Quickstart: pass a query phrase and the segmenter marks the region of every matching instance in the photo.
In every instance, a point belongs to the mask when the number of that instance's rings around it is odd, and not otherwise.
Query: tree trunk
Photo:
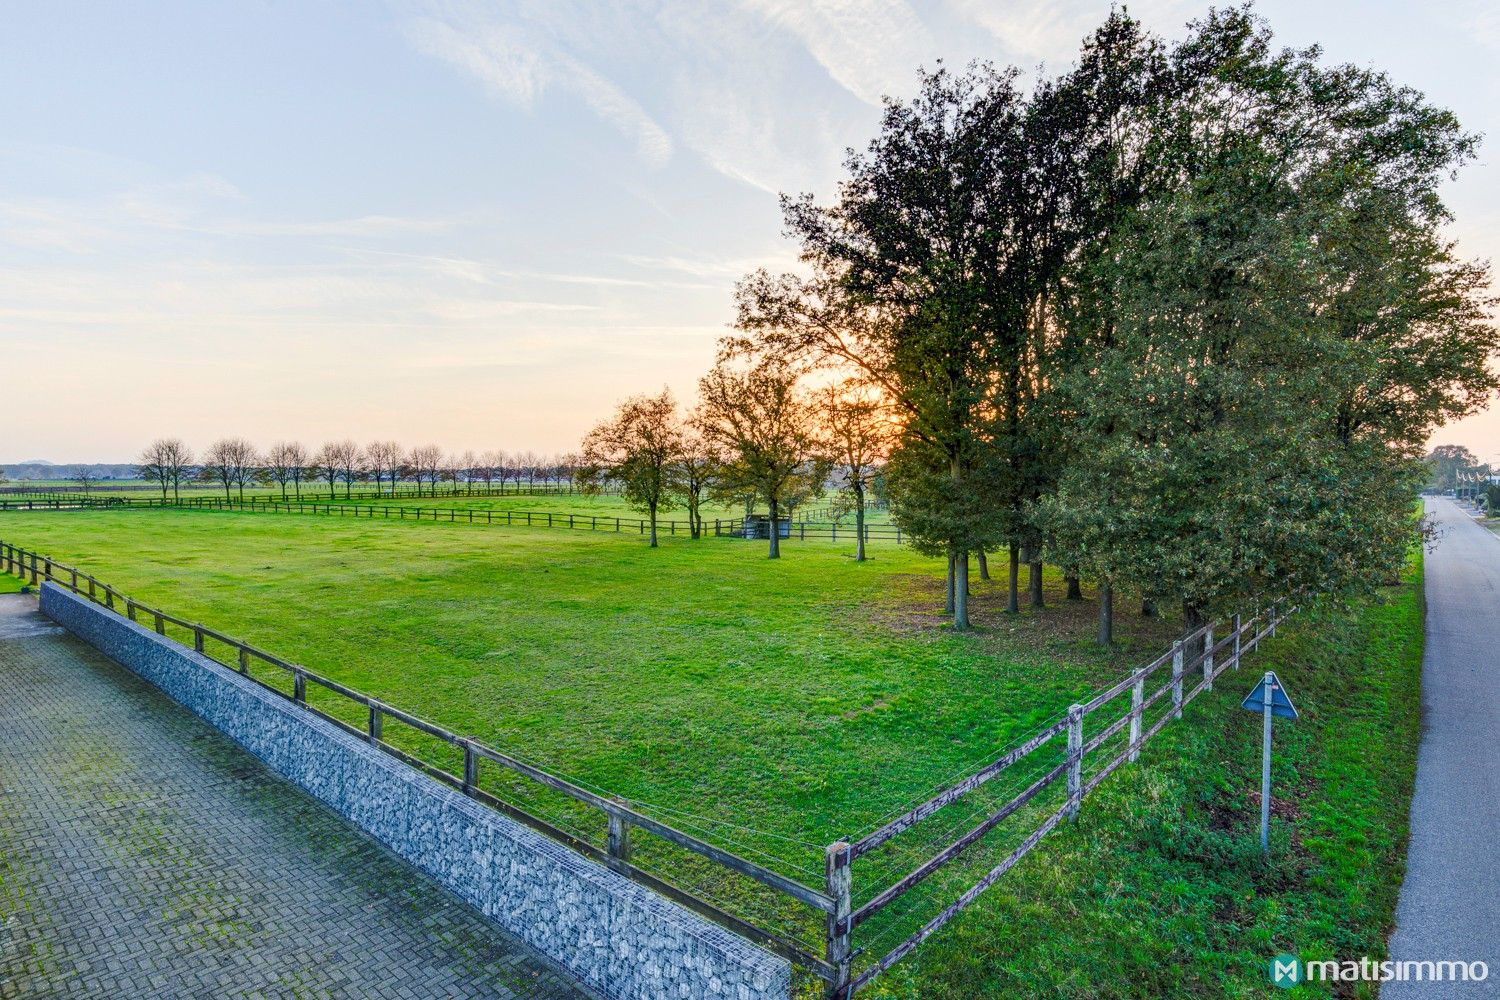
[[[1146,618],[1155,617],[1157,613],[1156,603],[1147,597],[1142,597],[1140,612],[1141,616]]]
[[[953,589],[954,601],[953,623],[955,629],[965,630],[970,627],[968,608],[968,581],[969,569],[967,552],[959,553],[955,561],[955,576]]]
[[[1101,645],[1108,646],[1112,644],[1113,624],[1113,595],[1112,586],[1107,583],[1102,583],[1099,590],[1099,623],[1098,640]]]
[[[1076,573],[1065,573],[1066,591],[1066,600],[1082,600],[1080,580]]]
[[[1012,541],[1009,546],[1008,589],[1007,606],[1005,610],[1009,613],[1019,613],[1019,565],[1020,557],[1018,544]]]
[[[650,521],[650,540],[649,547],[658,547],[657,528],[657,505],[651,504],[648,508]]]
[[[774,559],[779,558],[779,543],[780,539],[779,526],[779,505],[776,498],[770,496],[768,503],[770,516],[769,531],[769,551],[768,558]]]
[[[1205,622],[1201,606],[1195,602],[1185,599],[1181,602],[1188,632],[1196,631],[1203,626]]]
[[[955,612],[954,588],[955,580],[955,567],[956,557],[954,551],[950,548],[948,552],[946,576],[945,581],[945,613],[952,616]]]
[[[1044,607],[1043,581],[1043,563],[1040,559],[1031,561],[1028,565],[1030,603],[1033,608],[1040,609]]]
[[[855,520],[857,542],[855,561],[862,561],[866,560],[865,541],[865,502],[863,486],[856,481],[854,491],[856,503]]]
[[[977,554],[980,578],[983,582],[991,579],[988,569],[987,558],[987,554],[982,548]]]

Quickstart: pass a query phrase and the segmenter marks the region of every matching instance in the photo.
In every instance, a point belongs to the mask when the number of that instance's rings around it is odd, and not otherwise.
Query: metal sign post
[[[1271,759],[1272,721],[1274,716],[1280,716],[1294,720],[1299,716],[1274,671],[1267,671],[1262,679],[1242,702],[1242,707],[1248,710],[1261,712],[1263,716],[1262,774],[1261,791],[1261,843],[1263,855],[1269,855],[1269,827],[1271,796]]]

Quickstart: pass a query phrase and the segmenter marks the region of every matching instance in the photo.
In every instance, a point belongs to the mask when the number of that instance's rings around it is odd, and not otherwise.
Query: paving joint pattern
[[[4,594],[0,599],[0,1000],[25,997],[174,998],[498,998],[502,1000],[587,1000],[576,981],[145,682],[40,616],[33,598]]]

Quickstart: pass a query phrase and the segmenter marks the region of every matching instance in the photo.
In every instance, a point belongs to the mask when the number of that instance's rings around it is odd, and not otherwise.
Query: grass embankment
[[[762,545],[727,539],[668,539],[658,551],[610,534],[214,513],[141,511],[5,515],[0,536],[93,571],[137,598],[231,632],[403,708],[654,808],[662,817],[817,884],[822,843],[861,832],[1155,653],[1176,625],[1122,614],[1122,646],[1108,655],[1092,646],[1092,606],[1060,602],[1060,581],[1048,577],[1050,609],[1009,619],[1001,613],[1001,582],[977,584],[975,633],[958,635],[941,626],[938,563],[889,545],[856,565],[845,545],[789,545],[780,563],[765,561]],[[1352,616],[1309,616],[1203,698],[1085,804],[1080,822],[1062,831],[886,980],[882,990],[901,997],[1257,995],[1267,993],[1265,962],[1278,951],[1378,955],[1394,902],[1414,756],[1421,619],[1416,573],[1390,603]],[[1305,718],[1278,728],[1277,791],[1297,814],[1296,835],[1280,824],[1273,867],[1260,868],[1255,840],[1259,721],[1235,706],[1264,668],[1279,670]],[[912,925],[906,919],[866,938],[872,956],[894,944]],[[919,921],[959,890],[956,882],[932,886]]]

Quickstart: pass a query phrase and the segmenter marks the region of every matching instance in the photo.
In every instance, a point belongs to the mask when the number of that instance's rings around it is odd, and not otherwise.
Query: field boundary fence
[[[507,481],[506,482],[440,483],[435,486],[405,482],[372,490],[367,481],[346,493],[339,486],[338,497],[345,499],[369,499],[409,497],[438,498],[505,496],[620,495],[619,486],[582,487],[571,483],[526,483]],[[118,493],[162,493],[160,485],[135,483],[113,484],[108,481],[96,481],[87,488],[74,485],[46,486],[0,486],[0,496],[79,499],[97,499],[104,495]],[[181,484],[176,490],[189,493],[223,492],[222,484],[195,481]],[[302,490],[311,500],[329,493],[324,483],[304,482]],[[261,490],[276,489],[274,485],[259,483],[254,487]]]
[[[1059,825],[1078,816],[1084,799],[1121,766],[1137,760],[1145,743],[1183,715],[1184,708],[1251,653],[1299,608],[1290,597],[1191,631],[1150,662],[1062,714],[979,767],[863,835],[831,843],[823,851],[823,886],[813,887],[655,819],[627,803],[399,709],[230,636],[138,602],[92,576],[43,555],[0,541],[0,568],[35,585],[48,580],[164,635],[169,624],[190,634],[193,648],[420,770],[770,950],[823,981],[829,999],[848,1000],[912,952],[993,886]],[[822,922],[821,948],[762,926],[632,863],[631,831],[641,830],[763,886]],[[859,929],[1013,818],[1036,823],[1019,829],[1022,841],[942,909],[886,952],[874,952],[860,942]],[[983,811],[980,820],[933,852],[920,848],[924,860],[892,881],[878,875],[866,886],[857,877],[869,858],[1020,765],[1062,740],[1066,750],[1016,793]],[[609,825],[604,849],[480,788],[479,769],[484,761],[604,813]],[[462,772],[450,771],[395,747],[382,737],[386,721],[402,723],[462,752]],[[355,725],[307,702],[308,685],[337,695],[363,708],[364,725]],[[252,660],[291,677],[291,692],[250,674]],[[1047,807],[1039,820],[1032,816],[1043,792],[1058,787],[1062,804]],[[1093,731],[1085,723],[1119,713]]]
[[[158,498],[76,497],[7,501],[0,500],[0,510],[165,509],[227,510],[366,518],[588,530],[645,535],[651,530],[649,519],[572,512],[508,510],[455,507],[425,507],[396,504],[370,504],[308,500],[284,501],[259,498],[234,499],[195,497],[164,501]],[[855,528],[836,523],[792,522],[782,538],[804,540],[856,541]],[[703,520],[703,531],[716,537],[752,538],[757,536],[746,529],[742,519]],[[910,537],[896,524],[865,524],[865,542],[888,541],[903,545]],[[657,534],[691,536],[692,525],[687,520],[657,519]]]

